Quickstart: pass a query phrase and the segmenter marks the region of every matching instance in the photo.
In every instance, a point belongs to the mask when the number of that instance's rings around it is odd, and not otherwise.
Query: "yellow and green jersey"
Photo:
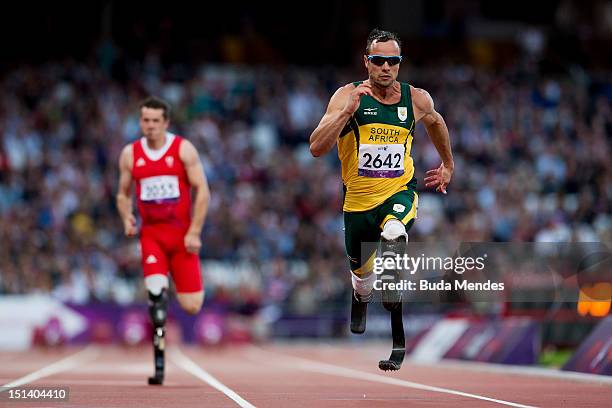
[[[347,212],[365,211],[374,208],[396,193],[408,189],[407,185],[413,177],[414,173],[413,159],[410,155],[415,123],[410,90],[410,85],[401,82],[401,97],[398,103],[389,105],[381,103],[369,95],[362,96],[359,107],[342,131],[338,140],[338,152],[342,165],[342,173],[343,183],[346,191],[343,210]],[[352,83],[357,87],[362,81]]]

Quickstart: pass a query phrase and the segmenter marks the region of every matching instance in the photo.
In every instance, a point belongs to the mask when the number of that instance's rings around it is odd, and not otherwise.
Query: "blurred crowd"
[[[167,71],[153,55],[127,67],[120,81],[100,66],[70,62],[21,67],[0,76],[0,294],[46,292],[68,302],[112,301],[126,303],[144,299],[137,240],[124,238],[115,206],[118,156],[122,146],[140,137],[137,103],[151,93],[169,100],[173,108],[170,130],[191,140],[200,152],[213,195],[203,234],[203,267],[208,301],[247,312],[269,304],[281,305],[289,313],[306,314],[346,307],[350,280],[343,239],[342,190],[339,161],[335,152],[317,160],[310,156],[307,141],[337,86],[363,77],[363,73],[316,69],[221,66],[204,66],[187,74],[180,67]],[[423,69],[403,66],[400,79],[428,90],[449,127],[455,160],[455,173],[446,197],[423,188],[424,171],[439,166],[438,154],[421,126],[417,127],[412,149],[419,185],[419,216],[409,235],[412,241],[612,241],[612,168],[609,164],[612,129],[612,77],[581,72],[565,76],[547,76],[520,66],[496,73],[465,66],[450,65]]]

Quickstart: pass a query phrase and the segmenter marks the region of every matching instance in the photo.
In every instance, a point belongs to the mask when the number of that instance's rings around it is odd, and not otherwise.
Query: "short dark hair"
[[[401,53],[401,42],[397,34],[389,31],[382,30],[375,28],[369,33],[366,46],[366,54],[367,56],[370,52],[371,47],[374,41],[379,42],[395,41],[400,49]]]
[[[154,96],[150,96],[145,99],[140,103],[139,107],[140,111],[142,108],[159,109],[163,110],[163,116],[165,120],[168,120],[170,113],[170,105],[164,100],[158,97]]]

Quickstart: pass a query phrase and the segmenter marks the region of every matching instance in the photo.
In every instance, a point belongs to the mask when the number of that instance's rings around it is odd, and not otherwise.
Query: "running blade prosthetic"
[[[396,304],[396,307],[390,311],[393,342],[393,347],[389,359],[379,361],[379,368],[384,371],[395,371],[400,369],[405,356],[405,338],[403,325],[402,306],[402,302]]]
[[[165,344],[165,331],[161,326],[155,329],[153,336],[154,351],[155,375],[148,378],[148,385],[163,385],[165,362],[164,354]]]
[[[351,315],[350,329],[352,333],[357,334],[363,334],[366,328],[366,324],[367,308],[371,295],[365,299],[363,298],[353,290],[352,296]]]

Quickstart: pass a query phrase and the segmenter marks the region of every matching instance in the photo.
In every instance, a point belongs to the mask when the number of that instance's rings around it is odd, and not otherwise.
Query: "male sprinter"
[[[133,180],[135,184],[138,209],[142,222],[140,234],[142,265],[149,298],[149,311],[154,328],[153,336],[155,364],[155,375],[149,378],[149,384],[162,384],[164,373],[164,342],[167,301],[168,275],[169,270],[175,283],[179,305],[190,314],[197,314],[201,308],[204,296],[199,257],[201,245],[200,235],[207,212],[210,194],[207,181],[197,152],[192,143],[168,132],[170,108],[166,102],[153,96],[140,103],[140,126],[144,137],[124,147],[119,159],[120,178],[117,199],[117,207],[123,222],[125,235],[131,238],[138,233],[131,197]],[[191,188],[195,191],[192,213]]]
[[[383,256],[392,256],[405,250],[407,231],[413,224],[418,206],[413,161],[410,154],[415,122],[422,121],[442,161],[440,167],[428,171],[425,185],[445,194],[454,169],[454,165],[447,127],[441,115],[435,111],[433,100],[427,91],[396,80],[402,58],[400,41],[395,33],[374,29],[369,35],[363,60],[368,76],[368,80],[351,83],[339,88],[331,98],[326,113],[310,137],[310,149],[313,156],[317,157],[329,152],[337,142],[342,168],[342,176],[345,192],[344,206],[345,244],[352,274],[353,298],[351,313],[351,332],[361,333],[365,332],[367,304],[371,298],[376,275],[372,273],[376,250],[372,248],[362,255],[362,243],[381,241]],[[391,312],[394,347],[391,358],[380,362],[379,367],[384,370],[398,370],[405,354],[401,309],[401,292],[385,290],[382,294],[385,308]],[[381,278],[397,280],[399,271],[392,271]]]

